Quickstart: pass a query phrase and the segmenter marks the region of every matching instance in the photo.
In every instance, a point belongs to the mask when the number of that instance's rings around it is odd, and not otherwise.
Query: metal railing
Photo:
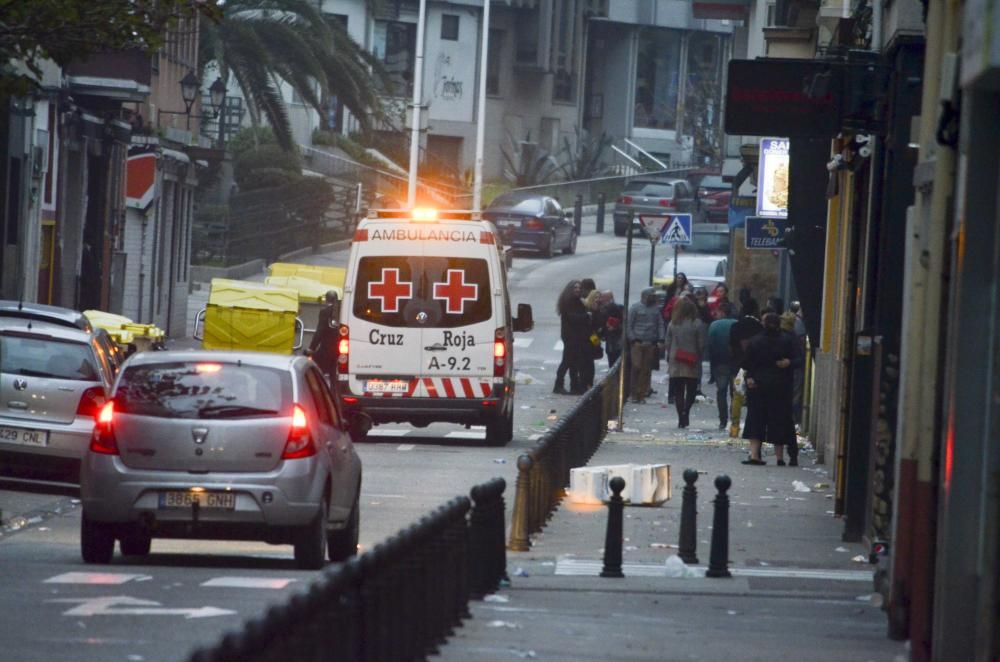
[[[684,177],[688,173],[696,170],[695,166],[685,165],[662,170],[654,170],[579,180],[549,183],[509,189],[513,192],[528,192],[557,198],[565,208],[569,208],[576,196],[580,195],[584,204],[597,204],[599,194],[604,194],[606,200],[614,200],[624,187],[628,180],[639,175],[644,176]],[[456,202],[460,208],[471,206],[471,194],[459,196]]]
[[[620,357],[603,379],[586,393],[567,414],[543,435],[535,448],[517,459],[518,471],[509,545],[510,551],[527,551],[530,547],[530,536],[541,531],[544,525],[565,495],[565,490],[569,483],[571,469],[585,465],[607,434],[607,421],[617,418],[620,399],[619,372],[623,367]]]
[[[468,615],[469,597],[480,597],[496,589],[506,576],[504,481],[498,478],[472,488],[471,498],[459,495],[361,556],[327,570],[305,593],[293,595],[287,603],[270,607],[263,616],[247,622],[241,631],[226,634],[215,646],[193,652],[190,662],[247,662],[345,660],[371,662],[423,659]]]
[[[367,189],[395,197],[401,201],[406,201],[408,192],[408,180],[407,176],[361,163],[320,149],[300,145],[300,149],[305,160],[312,170],[327,176],[362,182]],[[467,193],[464,189],[439,183],[432,185],[418,178],[417,185],[418,194],[438,204],[452,206],[457,199]]]

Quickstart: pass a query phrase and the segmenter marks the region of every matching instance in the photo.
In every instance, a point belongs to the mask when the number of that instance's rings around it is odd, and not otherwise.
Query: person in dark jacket
[[[602,304],[600,317],[603,321],[603,330],[600,334],[605,344],[605,352],[607,357],[609,370],[622,354],[622,342],[624,326],[624,306],[615,302],[612,291],[606,291],[602,293]]]
[[[581,362],[590,356],[590,325],[589,316],[581,299],[581,284],[579,280],[571,280],[564,288],[557,301],[556,311],[560,318],[560,333],[563,344],[562,360],[557,369],[556,380],[553,392],[559,394],[583,394],[581,376]],[[568,371],[570,379],[570,391],[565,390],[565,378]]]
[[[340,301],[336,291],[330,290],[325,295],[325,306],[319,311],[316,331],[311,340],[308,353],[332,386],[336,386],[336,369],[339,309]]]
[[[763,318],[763,332],[753,337],[746,346],[743,361],[747,391],[748,416],[742,437],[750,442],[750,457],[742,464],[757,465],[765,464],[761,457],[762,442],[766,440],[774,445],[778,465],[784,466],[783,452],[785,446],[789,446],[791,466],[797,466],[797,450],[792,405],[793,368],[798,355],[794,337],[781,331],[779,315],[768,313]]]
[[[710,367],[716,388],[716,395],[719,417],[719,430],[727,429],[729,414],[729,398],[734,371],[730,342],[731,330],[737,321],[731,317],[732,309],[732,303],[725,301],[716,308],[715,319],[708,328],[707,348]]]
[[[742,314],[735,324],[730,327],[730,343],[731,365],[735,375],[743,368],[744,350],[750,339],[762,331],[763,327],[757,317],[758,313],[756,301],[751,298],[747,298],[743,306]],[[743,391],[734,388],[730,416],[730,437],[735,439],[739,436],[741,416],[744,400]]]

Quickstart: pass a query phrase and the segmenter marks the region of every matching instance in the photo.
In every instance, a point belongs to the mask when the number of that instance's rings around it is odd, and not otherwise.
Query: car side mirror
[[[518,304],[517,309],[517,317],[514,318],[513,323],[513,330],[516,332],[527,332],[533,330],[533,318],[532,309],[530,304]]]

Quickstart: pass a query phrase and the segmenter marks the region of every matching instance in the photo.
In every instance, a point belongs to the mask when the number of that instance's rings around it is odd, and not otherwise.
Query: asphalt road
[[[294,569],[290,547],[256,543],[154,540],[150,556],[139,560],[116,557],[110,566],[83,565],[79,551],[80,508],[72,497],[0,489],[5,527],[0,532],[0,658],[19,661],[178,660],[195,648],[216,642],[222,634],[307,586],[317,573]],[[513,303],[530,303],[534,308],[535,330],[517,336],[514,359],[518,382],[514,440],[503,449],[484,446],[482,429],[444,424],[417,429],[404,425],[379,426],[358,449],[364,464],[360,546],[366,550],[456,495],[467,494],[473,485],[500,475],[507,481],[508,518],[512,501],[517,456],[530,446],[572,405],[576,398],[551,394],[555,369],[560,359],[559,322],[554,310],[555,299],[564,284],[572,278],[594,277],[600,289],[612,289],[621,302],[625,277],[624,240],[610,234],[582,236],[577,255],[546,259],[516,256],[510,282]],[[635,300],[648,278],[650,248],[636,241],[631,300]],[[310,257],[311,263],[344,264],[345,252]],[[602,360],[597,377],[608,369]],[[199,308],[196,296],[191,309]]]

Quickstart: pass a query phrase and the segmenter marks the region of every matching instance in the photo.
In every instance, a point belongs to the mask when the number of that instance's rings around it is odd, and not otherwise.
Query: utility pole
[[[491,0],[483,0],[484,4],[483,13],[483,21],[481,43],[481,55],[477,121],[476,148],[474,171],[473,200],[473,212],[481,212],[485,124],[488,52],[489,22]]]
[[[426,0],[420,0],[417,28],[417,35],[411,120],[412,124],[411,135],[408,192],[408,207],[412,209],[416,203],[418,160],[419,162],[420,116],[422,98],[424,43],[424,39],[426,15]]]

